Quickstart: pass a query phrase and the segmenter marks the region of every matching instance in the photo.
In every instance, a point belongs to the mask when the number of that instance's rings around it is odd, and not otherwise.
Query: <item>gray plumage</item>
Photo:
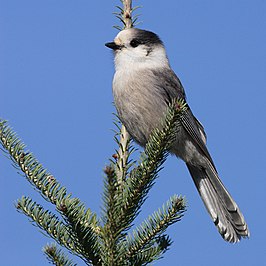
[[[124,30],[119,33],[113,42],[105,44],[106,46],[113,49],[115,54],[115,68],[116,70],[113,81],[113,93],[116,108],[119,116],[132,138],[141,146],[145,146],[153,129],[161,126],[160,122],[164,115],[170,102],[175,98],[179,98],[186,99],[185,93],[182,84],[170,67],[163,44],[159,37],[152,32],[133,28]],[[226,241],[233,242],[238,242],[242,237],[249,237],[249,231],[243,216],[238,207],[222,183],[206,146],[206,135],[203,127],[193,114],[189,107],[181,120],[182,127],[178,130],[175,142],[171,151],[174,154],[185,162],[202,199],[213,221],[217,227],[219,232]]]

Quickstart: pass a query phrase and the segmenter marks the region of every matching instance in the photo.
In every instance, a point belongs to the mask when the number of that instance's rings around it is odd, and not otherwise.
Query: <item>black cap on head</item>
[[[158,45],[163,45],[163,43],[157,34],[154,33],[150,31],[138,29],[135,28],[133,29],[135,34],[134,39],[136,39],[142,44],[153,45],[160,44]]]

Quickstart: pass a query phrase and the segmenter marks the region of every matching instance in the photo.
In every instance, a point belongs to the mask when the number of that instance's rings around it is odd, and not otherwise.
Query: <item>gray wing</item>
[[[199,123],[197,119],[195,118],[190,109],[188,109],[181,117],[181,122],[183,126],[187,132],[192,138],[193,140],[197,145],[205,156],[206,156],[216,171],[216,169],[214,163],[209,153],[205,144],[205,142],[206,138],[203,138],[201,129],[203,128],[201,124],[200,123],[201,127],[199,127],[198,123]],[[205,132],[204,135],[206,135]]]
[[[207,136],[205,132],[204,128],[200,121],[194,116],[195,119],[198,127],[200,131],[201,135],[205,145],[206,145],[207,141]]]
[[[163,68],[165,69],[156,70],[152,70],[154,80],[157,82],[153,85],[158,86],[158,90],[162,95],[165,100],[166,100],[167,104],[171,104],[172,100],[177,98],[186,100],[186,97],[184,89],[179,79],[173,71],[169,68]]]
[[[170,69],[166,69],[153,71],[155,77],[158,85],[160,83],[160,90],[167,102],[167,104],[171,103],[173,99],[179,98],[186,100],[186,97],[184,89],[180,81],[174,72]],[[207,149],[206,145],[206,135],[204,129],[202,125],[196,118],[193,114],[191,110],[188,105],[188,108],[181,118],[181,122],[183,126],[194,142],[200,149],[205,156],[206,156],[213,166],[215,168],[213,161]]]

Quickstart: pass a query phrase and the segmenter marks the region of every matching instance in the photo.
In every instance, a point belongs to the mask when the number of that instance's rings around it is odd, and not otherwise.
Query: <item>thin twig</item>
[[[130,137],[124,125],[121,126],[120,135],[120,144],[118,152],[118,160],[117,165],[118,163],[117,178],[118,182],[122,187],[126,177],[126,171],[125,166],[127,162],[129,155],[129,150],[128,152]],[[132,0],[124,0],[123,3],[123,21],[126,29],[127,28],[131,28],[133,25],[132,18],[131,13],[132,15]]]
[[[125,28],[131,28],[133,26],[132,17],[132,0],[124,0],[123,3],[124,8],[123,8],[124,10],[123,15],[123,19],[125,23]]]
[[[126,129],[124,125],[122,124],[120,132],[120,137],[118,154],[117,166],[118,164],[117,173],[117,179],[118,183],[122,188],[126,178],[127,170],[126,166],[128,162],[129,152],[130,138],[129,134]]]

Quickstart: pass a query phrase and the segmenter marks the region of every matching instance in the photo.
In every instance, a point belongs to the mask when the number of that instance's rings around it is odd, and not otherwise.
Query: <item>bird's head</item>
[[[168,61],[163,43],[160,39],[155,33],[148,31],[135,28],[131,28],[129,29],[125,29],[118,33],[113,42],[106,43],[105,45],[113,50],[115,55],[115,65],[117,70],[130,67],[139,68],[150,68],[163,67],[168,66]]]

